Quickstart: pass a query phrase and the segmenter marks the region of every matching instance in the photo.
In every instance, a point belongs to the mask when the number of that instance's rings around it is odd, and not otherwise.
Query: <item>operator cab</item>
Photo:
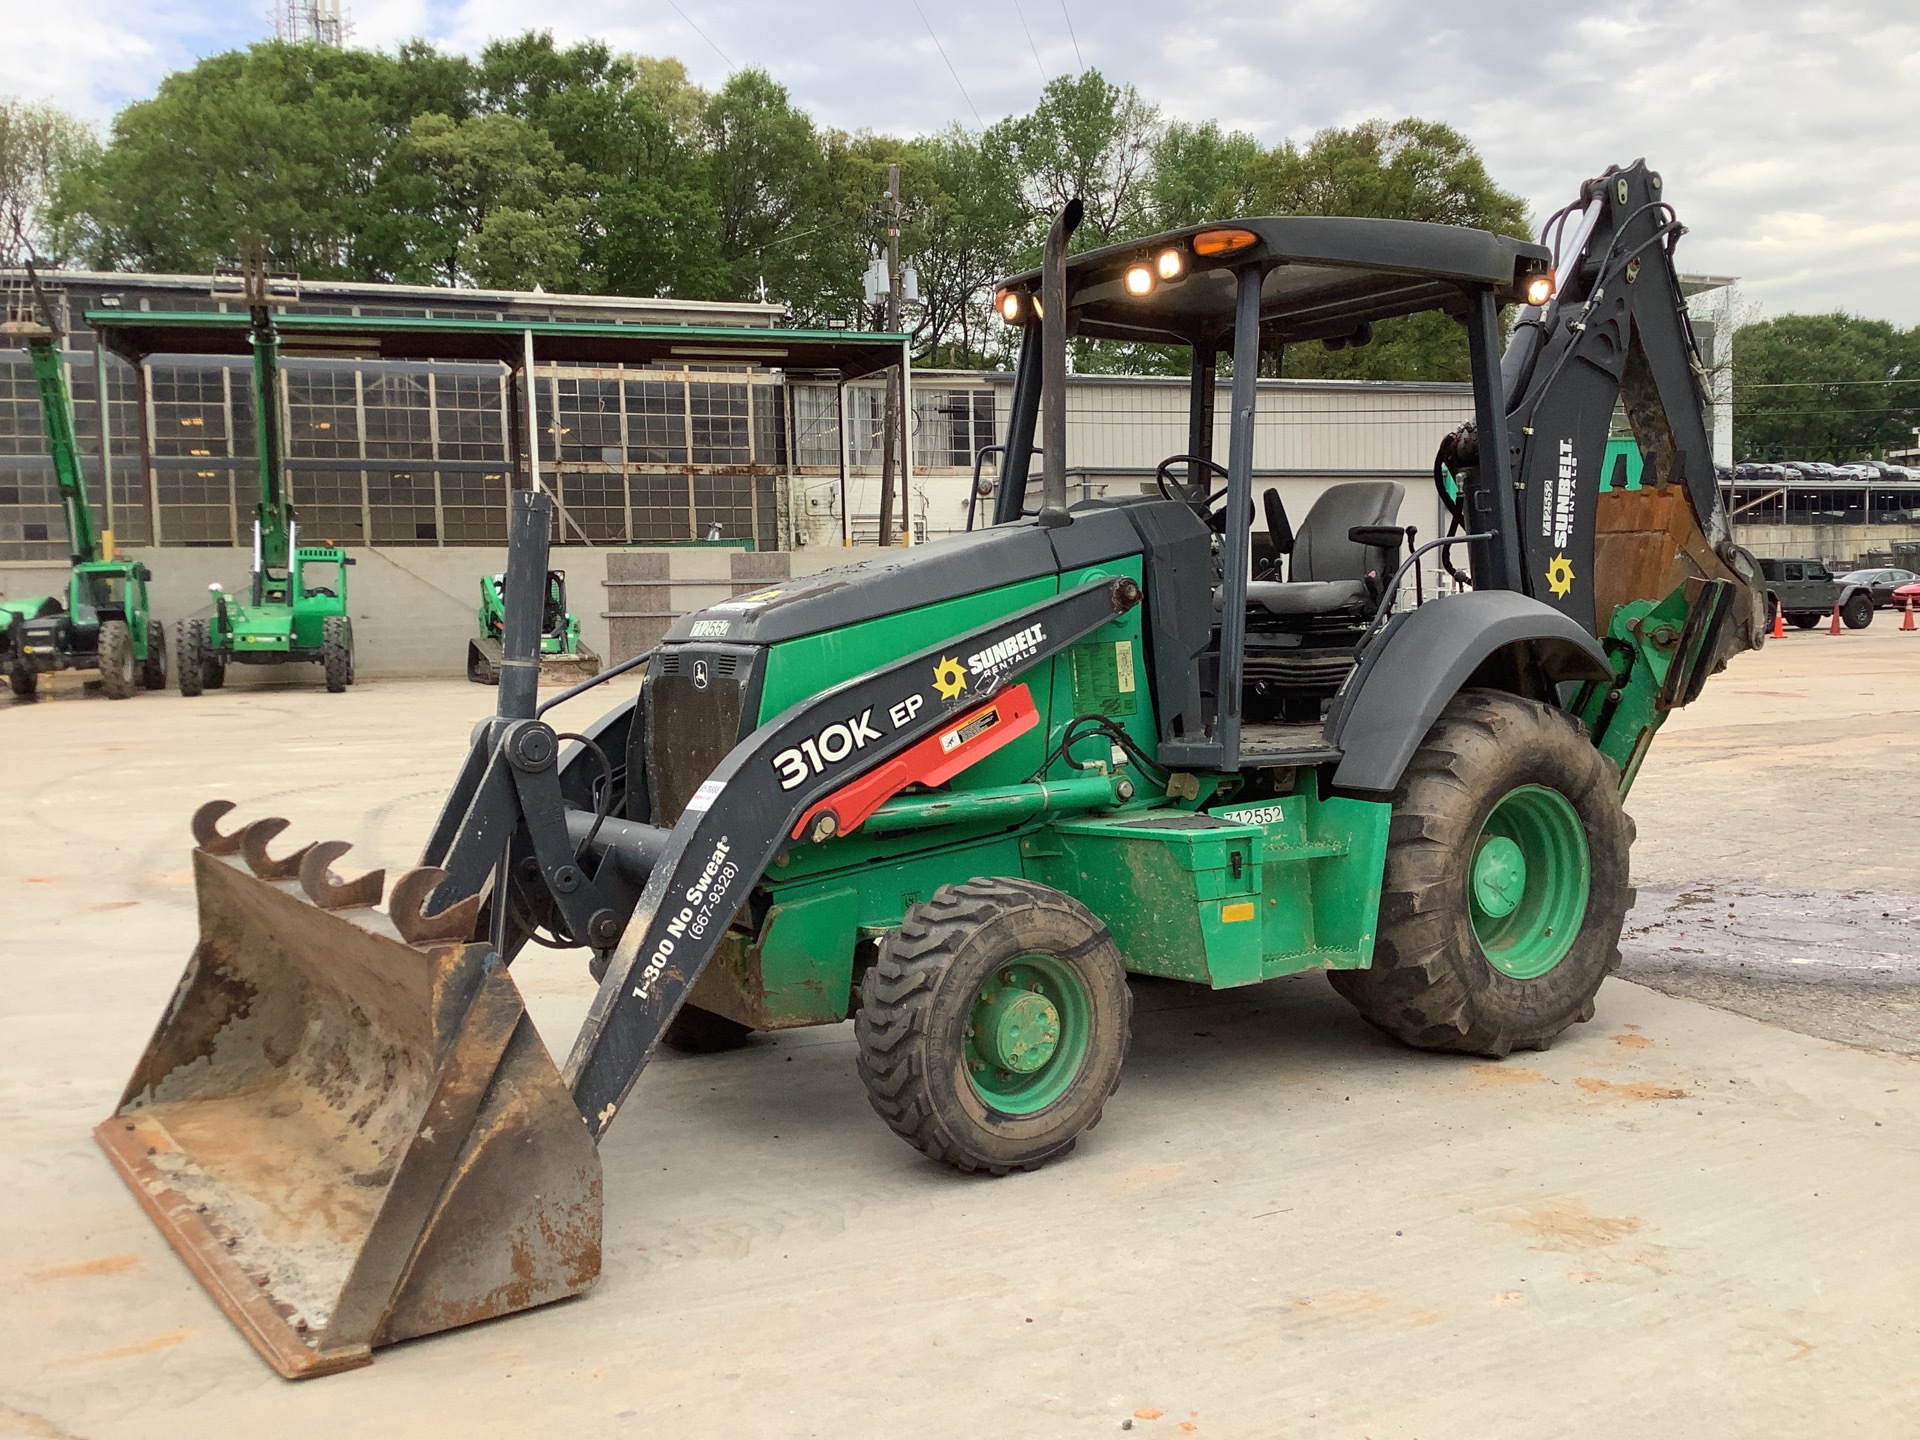
[[[1259,373],[1277,375],[1287,346],[1316,343],[1335,349],[1369,343],[1379,320],[1440,310],[1465,324],[1472,358],[1475,418],[1483,430],[1504,413],[1498,310],[1551,287],[1552,255],[1545,246],[1461,227],[1365,218],[1262,217],[1186,229],[1075,255],[1065,261],[1066,335],[1186,348],[1190,357],[1187,445],[1160,463],[1151,493],[1073,505],[1065,520],[1092,507],[1129,509],[1144,541],[1151,644],[1182,653],[1154,658],[1163,694],[1160,759],[1171,766],[1226,770],[1316,762],[1327,755],[1326,722],[1349,675],[1389,620],[1404,571],[1437,547],[1451,573],[1462,576],[1449,546],[1466,548],[1479,574],[1497,574],[1500,561],[1486,536],[1466,541],[1470,513],[1481,513],[1502,477],[1482,474],[1470,446],[1447,447],[1434,476],[1453,531],[1423,544],[1401,517],[1406,488],[1391,479],[1338,483],[1325,490],[1296,522],[1273,485],[1254,495]],[[1043,271],[1031,271],[1005,280],[994,298],[1000,317],[1024,330],[993,516],[995,525],[1049,520],[1028,495],[1043,397]],[[1224,458],[1215,453],[1215,405],[1225,355],[1232,399]]]

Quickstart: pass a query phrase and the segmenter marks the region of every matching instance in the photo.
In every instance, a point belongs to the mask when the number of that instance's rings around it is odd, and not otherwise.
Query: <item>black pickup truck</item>
[[[1842,622],[1849,629],[1863,629],[1872,622],[1876,602],[1869,586],[1848,582],[1833,574],[1821,559],[1760,559],[1759,563],[1768,589],[1769,623],[1775,611],[1784,612],[1785,620],[1800,628],[1812,628],[1838,608]]]

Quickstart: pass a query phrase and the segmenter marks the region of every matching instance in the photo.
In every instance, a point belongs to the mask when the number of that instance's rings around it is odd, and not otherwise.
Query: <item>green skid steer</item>
[[[1055,217],[1041,270],[1005,281],[995,306],[1023,337],[991,526],[723,602],[679,620],[656,650],[598,676],[603,684],[646,663],[644,681],[577,738],[543,721],[535,674],[552,502],[534,491],[513,500],[498,711],[479,728],[417,867],[398,878],[334,876],[344,841],[274,855],[278,817],[223,830],[224,801],[194,817],[201,941],[100,1142],[188,1264],[281,1374],[312,1375],[367,1362],[374,1347],[580,1293],[600,1270],[598,1148],[658,1044],[718,1049],[757,1031],[854,1019],[859,1073],[883,1121],[931,1160],[995,1176],[1061,1159],[1103,1112],[1128,1051],[1131,973],[1233,988],[1316,968],[1375,1025],[1417,1048],[1491,1055],[1544,1046],[1593,1013],[1630,901],[1625,795],[1662,720],[1762,633],[1757,569],[1731,540],[1707,445],[1700,374],[1671,256],[1680,231],[1655,174],[1638,163],[1591,180],[1554,223],[1556,250],[1469,229],[1373,219],[1254,217],[1065,256],[1079,203]],[[1262,358],[1290,345],[1367,343],[1376,322],[1431,310],[1460,319],[1471,346],[1474,419],[1446,439],[1434,465],[1450,533],[1411,545],[1393,483],[1335,485],[1298,520],[1252,486]],[[1193,360],[1190,437],[1149,493],[1067,505],[1064,387],[1069,326],[1082,336],[1188,347]],[[600,989],[564,1063],[556,1067],[526,1015],[509,966],[529,938],[586,949]],[[1599,486],[1615,401],[1623,401],[1645,464],[1638,490]],[[1213,453],[1216,359],[1232,359],[1225,457]],[[1439,595],[1411,578],[1436,557],[1467,583]],[[1503,358],[1500,307],[1523,305]]]
[[[566,684],[590,678],[600,669],[599,657],[582,643],[579,622],[568,607],[565,571],[551,570],[546,573],[538,652],[541,681]],[[467,666],[468,680],[483,684],[499,684],[505,625],[504,573],[480,577],[479,635],[469,642]]]
[[[140,689],[164,690],[167,678],[165,624],[150,615],[147,587],[152,574],[144,564],[115,555],[111,533],[97,526],[86,494],[71,398],[61,353],[61,315],[29,263],[25,283],[9,292],[0,339],[28,349],[67,530],[71,566],[65,596],[0,598],[0,670],[5,670],[12,695],[26,699],[36,696],[40,674],[69,669],[98,671],[102,692],[111,699],[127,699]]]

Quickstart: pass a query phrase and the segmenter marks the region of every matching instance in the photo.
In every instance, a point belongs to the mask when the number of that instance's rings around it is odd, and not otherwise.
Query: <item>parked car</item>
[[[1760,567],[1768,584],[1769,624],[1775,611],[1783,613],[1787,621],[1802,629],[1813,628],[1837,606],[1843,623],[1850,629],[1863,629],[1871,623],[1875,606],[1874,594],[1866,585],[1849,582],[1832,574],[1821,559],[1760,559]]]
[[[1873,596],[1876,608],[1889,608],[1895,605],[1894,594],[1899,587],[1920,582],[1920,574],[1901,568],[1869,568],[1851,571],[1839,577],[1841,583],[1867,586]]]
[[[1910,606],[1920,611],[1920,579],[1897,587],[1893,592],[1892,604],[1895,609],[1904,610]]]

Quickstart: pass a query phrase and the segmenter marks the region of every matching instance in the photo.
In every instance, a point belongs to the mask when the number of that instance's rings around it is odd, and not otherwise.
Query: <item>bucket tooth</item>
[[[299,877],[303,860],[311,849],[309,845],[280,860],[274,860],[268,855],[267,846],[272,839],[287,828],[290,822],[280,817],[267,817],[251,823],[238,832],[239,847],[243,858],[254,875],[264,880],[290,880]]]
[[[388,900],[388,918],[401,936],[410,944],[425,945],[438,942],[470,940],[481,906],[481,896],[470,896],[431,916],[424,913],[424,906],[447,877],[447,871],[434,867],[419,867],[403,873],[395,882]]]
[[[297,1380],[369,1363],[377,1347],[559,1300],[590,1288],[601,1267],[601,1175],[594,1143],[510,976],[484,943],[410,946],[373,911],[356,918],[312,904],[292,886],[256,878],[239,859],[193,854],[201,938],[114,1112],[94,1135],[141,1205],[233,1323],[281,1375]],[[418,870],[399,914],[416,915],[438,877]]]
[[[314,904],[328,910],[376,906],[384,891],[385,869],[372,870],[351,881],[337,882],[330,871],[331,863],[353,848],[348,841],[326,841],[309,847],[300,864],[299,879],[305,893]]]
[[[233,801],[217,799],[205,803],[196,810],[191,821],[191,830],[197,846],[208,854],[224,856],[238,853],[240,845],[239,834],[223,834],[219,831],[217,821],[236,808]]]

